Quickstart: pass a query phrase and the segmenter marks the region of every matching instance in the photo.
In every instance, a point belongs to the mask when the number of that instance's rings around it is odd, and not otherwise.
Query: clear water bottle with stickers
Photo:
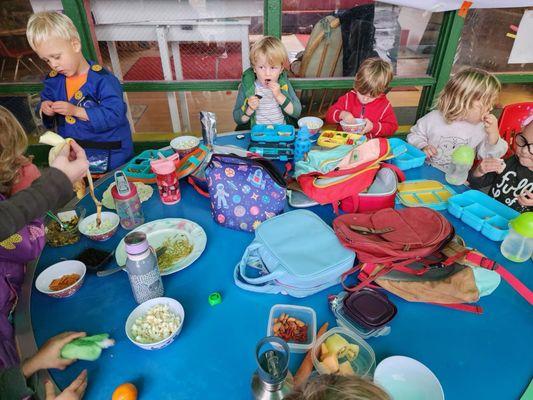
[[[153,298],[161,297],[165,294],[158,265],[156,254],[152,247],[149,244],[145,233],[141,232],[132,232],[125,237],[125,248],[127,256],[126,263],[126,268],[135,300],[140,304]]]

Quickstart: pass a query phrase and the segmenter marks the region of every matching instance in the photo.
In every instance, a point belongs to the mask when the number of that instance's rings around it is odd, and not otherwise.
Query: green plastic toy
[[[90,361],[95,361],[100,357],[102,350],[112,346],[116,343],[114,340],[109,338],[109,334],[100,334],[96,335],[78,338],[67,344],[61,349],[61,357],[67,359],[76,359]]]
[[[222,298],[219,292],[215,292],[211,294],[210,294],[208,298],[208,301],[211,306],[214,306],[219,304],[222,302]]]
[[[466,165],[472,165],[475,158],[475,151],[469,146],[465,145],[461,145],[454,150],[452,154],[452,161],[457,164]]]

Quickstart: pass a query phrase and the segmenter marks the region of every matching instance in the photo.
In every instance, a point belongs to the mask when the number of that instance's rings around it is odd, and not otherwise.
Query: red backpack
[[[533,304],[533,293],[500,265],[495,263],[476,251],[468,249],[456,239],[453,227],[445,217],[432,209],[421,207],[413,207],[398,210],[384,209],[371,214],[347,214],[337,217],[333,223],[333,227],[342,244],[355,251],[360,264],[343,275],[343,286],[349,291],[357,291],[375,282],[384,288],[410,301],[418,301],[442,304],[463,310],[481,313],[481,307],[458,303],[478,301],[479,295],[472,270],[466,266],[479,266],[495,271],[527,300]],[[345,286],[344,281],[348,275],[358,270],[360,282],[354,287],[349,288]]]
[[[354,212],[358,210],[361,199],[360,194],[371,186],[378,172],[382,166],[392,169],[396,173],[400,180],[404,179],[403,173],[393,165],[381,164],[385,160],[391,158],[391,149],[388,141],[382,137],[369,140],[358,146],[354,146],[343,158],[337,158],[339,149],[333,149],[329,151],[310,152],[308,156],[313,158],[316,153],[316,159],[308,161],[305,167],[309,172],[297,175],[297,180],[303,192],[309,197],[321,204],[327,204],[331,203],[336,214],[339,207],[346,212]],[[393,207],[395,192],[385,194],[386,198],[376,201],[376,196],[372,199],[365,199],[365,210],[370,211],[382,208],[383,204]],[[335,166],[326,172],[320,167],[324,165]],[[372,205],[367,205],[368,201],[373,201]],[[328,153],[332,154],[331,159],[328,159]]]

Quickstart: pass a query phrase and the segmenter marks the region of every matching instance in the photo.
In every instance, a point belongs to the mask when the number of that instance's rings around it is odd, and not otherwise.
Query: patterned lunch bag
[[[286,183],[283,177],[270,161],[260,157],[247,158],[235,155],[221,154],[213,154],[206,170],[206,175],[213,218],[218,223],[229,228],[247,231],[254,231],[261,222],[283,212],[286,201]]]

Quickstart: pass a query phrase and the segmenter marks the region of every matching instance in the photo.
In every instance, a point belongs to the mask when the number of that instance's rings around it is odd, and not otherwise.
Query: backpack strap
[[[405,181],[406,177],[405,178],[405,173],[399,168],[396,165],[387,163],[382,163],[382,167],[390,169],[395,172],[399,182],[401,182]]]
[[[483,313],[483,308],[480,306],[473,304],[455,304],[433,303],[429,303],[427,304],[432,304],[461,311],[470,312],[479,315]]]
[[[480,267],[495,271],[509,284],[525,299],[530,303],[528,304],[533,304],[533,292],[528,288],[519,280],[512,274],[501,265],[497,263],[492,260],[485,257],[481,254],[473,251],[471,251],[466,255],[465,260],[471,263]]]
[[[208,198],[210,197],[208,193],[199,187],[191,176],[189,176],[187,180],[188,182],[195,190],[197,192],[201,195]]]

